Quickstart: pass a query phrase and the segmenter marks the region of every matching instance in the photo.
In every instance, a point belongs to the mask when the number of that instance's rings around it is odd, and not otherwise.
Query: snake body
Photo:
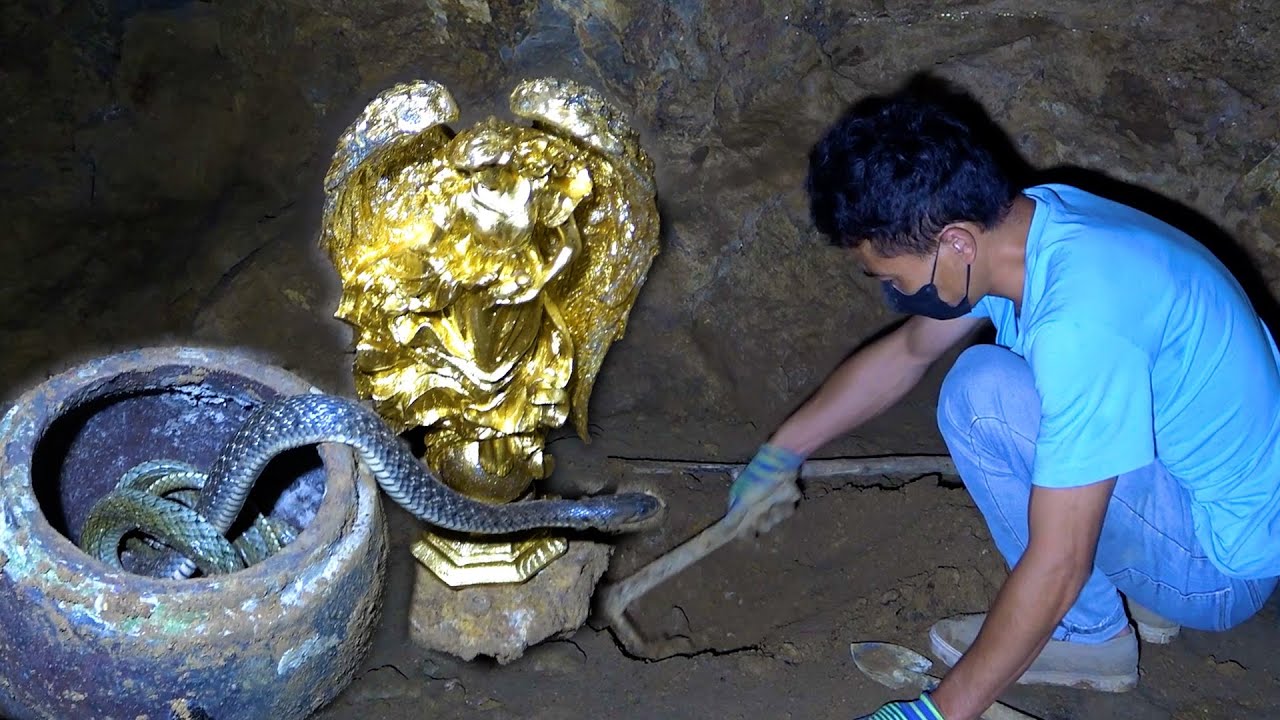
[[[150,563],[148,574],[175,578],[190,577],[197,568],[210,575],[245,565],[225,536],[244,507],[250,490],[270,460],[286,450],[323,443],[338,443],[352,448],[390,498],[423,522],[443,529],[483,535],[494,535],[543,528],[623,532],[654,517],[663,507],[657,497],[639,491],[573,499],[542,499],[496,504],[473,500],[445,485],[372,410],[350,399],[326,394],[304,394],[281,398],[258,407],[222,448],[207,473],[193,475],[200,494],[184,503],[162,497],[167,491],[192,489],[181,486],[181,474],[193,472],[188,466],[161,463],[149,475],[145,465],[133,470],[92,508],[81,532],[80,546],[89,554],[119,567],[119,548],[126,534],[140,529],[173,549]]]
[[[81,545],[89,553],[117,567],[124,567],[117,553],[120,539],[135,529],[144,529],[151,537],[146,539],[128,538],[124,546],[150,566],[156,563],[163,545],[178,550],[206,575],[233,572],[266,559],[294,539],[296,533],[285,522],[264,516],[248,502],[245,508],[254,520],[234,541],[229,541],[193,509],[209,476],[189,464],[172,460],[154,460],[138,464],[122,476],[114,490],[103,497],[92,511],[82,533]]]

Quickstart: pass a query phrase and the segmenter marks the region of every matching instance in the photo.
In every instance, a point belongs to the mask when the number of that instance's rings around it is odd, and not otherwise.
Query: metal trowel
[[[916,693],[932,690],[941,682],[939,678],[928,673],[933,663],[926,657],[903,646],[879,642],[860,642],[850,644],[850,652],[856,666],[867,676],[879,683],[893,689],[904,689]],[[1037,720],[1032,716],[997,702],[981,714],[982,720]]]

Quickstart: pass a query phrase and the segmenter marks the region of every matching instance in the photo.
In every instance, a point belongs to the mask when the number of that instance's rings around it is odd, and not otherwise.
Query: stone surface
[[[483,655],[505,665],[522,656],[528,647],[578,630],[587,618],[596,584],[608,565],[611,548],[608,544],[574,540],[563,555],[524,583],[450,588],[424,567],[416,564],[409,610],[409,625],[413,641],[426,650],[445,652],[469,661]]]
[[[244,346],[332,391],[349,392],[349,331],[331,318],[338,282],[316,249],[322,176],[339,132],[371,97],[398,79],[429,76],[448,85],[471,122],[499,106],[515,82],[530,75],[561,74],[596,86],[632,112],[658,170],[664,244],[623,338],[607,357],[592,401],[592,444],[557,436],[551,492],[592,491],[632,480],[608,470],[607,455],[740,461],[851,349],[890,320],[876,292],[810,226],[801,185],[808,146],[849,102],[924,70],[959,83],[982,103],[1028,162],[1038,168],[1077,167],[1079,176],[1187,225],[1230,257],[1269,319],[1280,319],[1267,297],[1280,289],[1280,192],[1277,188],[1280,10],[1265,0],[1136,0],[1130,3],[880,0],[671,0],[661,3],[609,0],[225,0],[97,0],[91,3],[9,3],[0,26],[0,101],[7,110],[0,139],[0,211],[7,222],[0,246],[0,391],[10,394],[92,353],[165,339]],[[855,717],[892,694],[859,676],[848,660],[848,641],[891,638],[924,650],[928,624],[944,613],[980,610],[1004,572],[964,491],[922,484],[900,491],[812,488],[794,520],[764,538],[726,548],[643,599],[634,610],[644,630],[684,633],[705,654],[642,665],[622,656],[605,633],[586,628],[571,637],[587,659],[582,672],[537,670],[531,653],[500,668],[430,659],[405,639],[414,572],[406,544],[421,528],[401,517],[393,547],[386,618],[369,672],[323,718],[476,717],[566,718]],[[1236,633],[1186,633],[1172,646],[1144,649],[1141,691],[1116,697],[1020,687],[1007,699],[1041,717],[1234,718],[1280,706],[1275,603]],[[723,507],[727,478],[674,476],[659,486],[672,510],[662,530],[620,540],[607,573],[622,575],[710,523]],[[824,453],[940,451],[932,410],[944,363],[902,405],[825,449]],[[1247,668],[1228,674],[1205,665],[1209,656]]]

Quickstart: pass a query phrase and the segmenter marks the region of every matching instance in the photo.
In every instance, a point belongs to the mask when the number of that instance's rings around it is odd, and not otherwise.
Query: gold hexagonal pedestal
[[[523,583],[565,553],[568,548],[568,539],[542,532],[523,540],[512,542],[478,541],[458,536],[425,531],[411,544],[411,551],[415,558],[445,584],[454,588],[476,585]]]

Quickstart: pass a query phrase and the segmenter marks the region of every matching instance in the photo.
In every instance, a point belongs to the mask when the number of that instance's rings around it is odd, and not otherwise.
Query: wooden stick
[[[798,502],[800,495],[795,483],[782,483],[767,497],[751,506],[737,508],[680,545],[657,558],[626,578],[602,587],[596,595],[597,607],[626,649],[638,655],[678,652],[671,641],[657,642],[647,640],[625,616],[626,609],[634,601],[668,579],[736,538],[756,531],[762,518],[778,504]],[[811,460],[801,466],[800,478],[878,475],[922,476],[932,474],[955,474],[955,465],[948,455],[915,455]],[[657,474],[710,472],[727,473],[734,476],[744,468],[743,464],[644,459],[611,458],[628,463],[636,473]]]
[[[666,650],[668,644],[656,643],[645,638],[625,616],[626,608],[638,598],[668,579],[734,539],[752,530],[764,513],[785,496],[792,500],[799,498],[794,483],[786,483],[775,490],[770,497],[747,507],[740,506],[680,545],[655,559],[625,579],[603,586],[596,595],[597,606],[619,640],[630,652],[640,655],[665,655],[679,650]]]
[[[898,455],[855,457],[841,457],[809,460],[802,465],[799,475],[802,479],[848,476],[892,475],[901,476],[920,476],[932,474],[955,475],[956,471],[954,463],[950,456],[944,455]],[[745,463],[712,462],[662,459],[613,457],[609,459],[628,465],[629,470],[640,474],[704,473],[722,473],[735,476],[746,467]]]

